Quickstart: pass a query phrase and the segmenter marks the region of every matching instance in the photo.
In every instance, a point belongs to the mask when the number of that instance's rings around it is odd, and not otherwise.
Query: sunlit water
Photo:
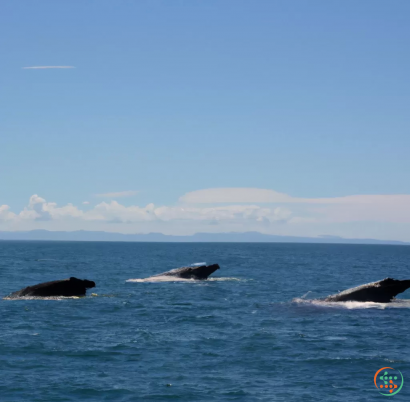
[[[410,278],[410,246],[317,245],[299,244],[203,244],[32,242],[0,242],[0,297],[29,285],[72,276],[94,280],[97,285],[87,297],[7,300],[0,300],[1,323],[0,340],[0,401],[14,402],[39,401],[286,401],[374,401],[383,398],[373,384],[373,376],[378,369],[387,366],[399,369],[410,380],[409,322],[410,310],[410,290],[400,295],[398,300],[390,304],[349,302],[329,303],[319,299],[347,288],[391,276],[398,279]],[[149,276],[195,262],[220,263],[221,268],[208,281],[178,280],[174,278]],[[400,393],[393,400],[409,401],[410,392],[405,383]]]

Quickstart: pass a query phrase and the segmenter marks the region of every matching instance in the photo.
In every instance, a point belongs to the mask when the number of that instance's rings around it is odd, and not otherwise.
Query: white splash
[[[136,279],[129,279],[125,282],[144,283],[167,282],[174,282],[197,283],[201,283],[221,281],[243,281],[242,279],[231,277],[227,277],[209,278],[206,280],[201,280],[189,279],[181,278],[173,276],[162,276],[158,276],[146,278]]]
[[[338,302],[330,302],[322,300],[308,300],[301,298],[296,298],[292,300],[292,301],[298,304],[303,305],[308,305],[313,306],[330,308],[347,309],[376,309],[399,308],[410,308],[410,300],[406,299],[397,299],[389,303],[363,302],[354,301]]]
[[[211,282],[216,281],[248,281],[252,279],[243,279],[232,277],[216,277],[214,278],[209,278],[207,279],[208,283],[210,280]]]
[[[163,275],[165,276],[158,276],[146,278],[138,279],[129,279],[125,281],[127,282],[149,283],[151,282],[199,282],[197,281],[198,280],[181,278],[173,276],[167,276]]]
[[[81,299],[86,297],[84,296],[58,296],[40,297],[30,296],[10,297],[7,296],[2,299],[4,300],[26,300],[24,301],[31,300],[51,300],[56,301],[60,300],[73,299]]]

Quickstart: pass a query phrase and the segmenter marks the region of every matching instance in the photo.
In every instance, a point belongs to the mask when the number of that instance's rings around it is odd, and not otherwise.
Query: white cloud
[[[14,213],[9,211],[10,207],[7,205],[0,205],[0,221],[3,220],[5,221],[14,219],[15,218],[15,214]]]
[[[72,66],[31,66],[27,67],[23,67],[22,69],[73,69],[76,67]]]
[[[81,203],[84,205],[88,205],[91,203],[87,201],[85,201]]]
[[[145,207],[132,206],[126,207],[115,201],[111,201],[110,203],[103,202],[95,206],[91,211],[87,211],[84,215],[84,220],[91,220],[126,223],[145,221],[150,221],[156,219],[154,212],[154,204],[149,204]]]
[[[295,197],[268,189],[246,188],[213,188],[190,192],[181,197],[179,201],[188,205],[236,203],[259,203],[292,206],[293,215],[288,223],[298,225],[328,224],[362,222],[372,222],[406,224],[410,224],[410,195],[406,194],[386,195],[356,195],[339,197],[309,198]]]
[[[84,212],[80,210],[74,206],[70,203],[62,207],[57,207],[57,204],[48,202],[36,194],[32,196],[31,195],[28,206],[23,209],[15,218],[18,220],[41,220],[45,221],[50,220],[56,220],[66,218],[79,218],[84,216]]]
[[[108,193],[96,194],[97,197],[108,198],[116,198],[129,197],[134,195],[137,194],[137,191],[123,191],[121,192],[114,192]]]
[[[212,189],[207,189],[190,192],[181,197],[179,200],[185,203],[261,203],[284,202],[292,202],[292,197],[282,193],[267,189],[249,188],[210,188]]]
[[[323,234],[350,237],[367,237],[410,241],[410,195],[363,195],[329,198],[297,198],[270,190],[256,189],[211,189],[186,194],[180,200],[186,202],[173,205],[155,205],[150,203],[145,206],[132,205],[126,206],[114,200],[104,201],[94,206],[83,209],[70,203],[60,206],[53,202],[49,202],[36,194],[30,197],[28,205],[19,212],[13,212],[8,205],[0,205],[0,230],[28,230],[35,229],[64,230],[103,230],[126,233],[159,232],[170,234],[190,234],[200,231],[216,232],[229,231],[243,232],[253,230],[274,234],[301,236],[318,236]],[[112,196],[131,192],[108,193]]]
[[[211,203],[215,204],[220,203],[290,203],[313,204],[340,204],[363,205],[410,205],[410,195],[357,195],[340,197],[326,198],[305,198],[295,197],[282,193],[267,189],[249,188],[211,188],[190,192],[180,197],[179,201],[185,203],[192,204]]]
[[[255,205],[214,207],[202,208],[186,208],[175,206],[166,206],[156,207],[151,203],[144,207],[132,206],[127,207],[122,205],[115,201],[108,203],[103,202],[99,204],[92,210],[85,213],[84,220],[93,220],[128,223],[136,222],[159,221],[165,222],[176,221],[205,221],[214,222],[227,221],[236,222],[249,220],[253,220],[257,222],[267,221],[268,222],[277,222],[287,220],[291,215],[290,211],[283,208],[263,208]]]
[[[82,221],[96,221],[122,223],[145,222],[160,221],[164,222],[177,221],[205,221],[214,223],[226,221],[237,222],[253,221],[258,222],[285,222],[291,218],[291,212],[283,207],[268,208],[255,205],[233,205],[201,208],[197,207],[165,206],[156,207],[151,203],[144,207],[134,206],[125,206],[115,201],[100,203],[90,210],[84,211],[71,204],[60,207],[55,203],[48,202],[36,194],[30,197],[28,205],[18,214],[11,213],[7,204],[0,207],[0,219],[13,219],[17,221],[42,221],[72,219],[78,219]]]
[[[255,205],[233,205],[231,206],[200,208],[170,207],[158,207],[154,212],[158,218],[165,221],[178,220],[213,221],[214,222],[229,221],[234,222],[252,220],[259,222],[276,222],[285,221],[289,219],[291,212],[283,208],[265,208]]]

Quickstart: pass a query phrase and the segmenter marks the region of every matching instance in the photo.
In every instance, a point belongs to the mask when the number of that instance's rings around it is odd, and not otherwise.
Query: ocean
[[[261,243],[143,243],[87,242],[4,242],[0,243],[0,297],[29,285],[73,276],[96,281],[97,287],[89,290],[87,297],[46,300],[0,300],[0,402],[81,401],[221,401],[368,401],[385,400],[374,384],[375,373],[385,366],[402,372],[405,384],[392,400],[409,401],[410,394],[410,350],[409,345],[410,299],[410,290],[398,296],[399,300],[391,304],[363,303],[323,303],[314,300],[354,286],[390,277],[399,279],[410,278],[410,246]],[[217,263],[222,267],[207,281],[125,282],[129,279],[145,278],[175,268],[198,262]]]

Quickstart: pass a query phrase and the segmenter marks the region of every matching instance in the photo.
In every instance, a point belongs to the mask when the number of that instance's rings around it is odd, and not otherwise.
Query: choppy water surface
[[[409,400],[410,362],[409,336],[410,306],[410,291],[400,295],[400,299],[390,305],[374,303],[326,303],[314,300],[344,289],[390,276],[399,279],[410,278],[410,247],[401,246],[318,245],[300,244],[220,244],[25,242],[0,242],[0,297],[29,285],[72,276],[94,280],[98,285],[84,298],[0,300],[0,400],[9,402],[32,401],[282,401],[366,401],[383,400],[372,382],[377,369],[387,366],[398,369],[404,374],[405,386],[393,400]],[[152,275],[199,261],[219,263],[221,267],[209,281],[145,280]]]

